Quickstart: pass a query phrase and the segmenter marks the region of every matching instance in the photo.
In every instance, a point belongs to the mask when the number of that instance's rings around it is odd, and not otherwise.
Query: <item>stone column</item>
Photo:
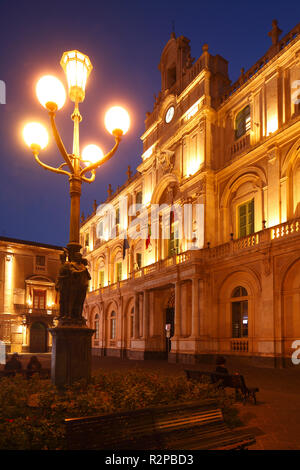
[[[148,338],[149,334],[149,291],[145,290],[144,292],[143,305],[143,338],[146,339]]]
[[[13,255],[14,254],[10,253],[4,257],[5,266],[5,270],[4,287],[3,292],[4,290],[4,300],[3,311],[6,313],[12,313],[13,298],[13,263]]]
[[[192,281],[192,321],[191,336],[195,338],[199,336],[199,279],[197,278],[193,278]]]
[[[134,306],[134,337],[135,339],[139,337],[139,293],[135,293]]]
[[[181,333],[181,285],[179,281],[178,281],[176,282],[175,283],[175,304],[174,325],[174,339],[180,337]]]

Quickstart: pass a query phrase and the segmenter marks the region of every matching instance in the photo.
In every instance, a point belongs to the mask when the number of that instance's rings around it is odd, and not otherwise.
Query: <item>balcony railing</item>
[[[248,339],[232,339],[231,342],[231,351],[238,352],[248,352]]]
[[[238,80],[231,85],[223,96],[220,101],[223,102],[231,96],[243,85],[255,75],[262,70],[263,67],[267,64],[279,53],[287,46],[293,41],[295,40],[300,33],[300,22],[288,33],[281,39],[275,47],[271,47],[264,56],[259,59],[249,70],[245,72],[240,76]]]
[[[235,142],[231,147],[231,157],[235,157],[237,155],[248,149],[250,145],[250,134],[245,134],[247,135],[244,135]]]
[[[57,308],[49,307],[44,309],[36,308],[31,307],[25,304],[15,304],[15,308],[16,310],[19,314],[30,315],[41,316],[48,315],[52,315],[56,316],[59,314],[59,310]]]
[[[105,293],[116,290],[123,287],[132,280],[140,280],[149,276],[162,272],[177,265],[183,264],[187,262],[193,261],[197,263],[212,260],[217,260],[248,251],[255,250],[260,246],[267,243],[272,243],[276,242],[280,239],[295,237],[300,235],[300,218],[283,223],[276,226],[265,229],[242,238],[236,239],[215,247],[196,250],[190,250],[159,261],[150,265],[141,268],[133,272],[129,278],[94,291],[90,292],[89,295],[96,295],[98,292]]]

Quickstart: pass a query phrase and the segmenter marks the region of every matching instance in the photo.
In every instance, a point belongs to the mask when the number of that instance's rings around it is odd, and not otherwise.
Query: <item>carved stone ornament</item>
[[[173,151],[165,150],[165,151],[157,153],[156,161],[157,165],[157,167],[162,169],[163,173],[168,173],[172,171],[174,167],[174,158],[175,152]]]
[[[272,266],[272,262],[270,250],[268,250],[263,254],[265,255],[263,259],[264,271],[265,275],[268,276],[271,274]]]

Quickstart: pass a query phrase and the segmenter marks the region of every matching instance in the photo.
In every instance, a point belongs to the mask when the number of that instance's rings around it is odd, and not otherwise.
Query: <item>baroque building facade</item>
[[[246,72],[242,69],[238,80],[231,85],[228,75],[228,62],[219,55],[211,56],[208,46],[204,44],[202,55],[195,61],[191,56],[189,39],[172,34],[162,53],[159,65],[161,76],[161,90],[155,100],[153,110],[146,115],[141,162],[134,177],[128,169],[128,181],[113,194],[110,187],[107,202],[116,211],[116,237],[108,237],[104,211],[95,210],[81,225],[81,238],[84,254],[88,260],[92,278],[84,309],[89,326],[95,329],[92,353],[137,359],[159,358],[171,361],[196,362],[213,360],[216,354],[240,357],[254,364],[275,365],[290,364],[294,341],[300,338],[300,93],[300,23],[280,40],[281,33],[275,20],[269,33],[272,43],[268,51]],[[192,233],[182,234],[178,228],[176,217],[170,220],[170,240],[161,236],[164,227],[163,208],[173,205],[192,207]],[[154,240],[151,228],[145,240],[142,236],[140,213],[131,210],[139,202],[150,218],[151,207],[157,203],[162,209],[157,218],[159,237]],[[141,237],[133,236],[133,225],[135,221],[140,225]],[[127,245],[117,234],[126,232],[128,239]],[[196,209],[203,206],[202,217],[196,217]],[[128,211],[119,209],[124,202]],[[197,246],[193,245],[197,233]]]
[[[63,252],[61,247],[10,238],[0,236],[0,341],[6,345],[6,352],[17,353],[31,352],[36,353],[43,353],[51,350],[52,340],[48,328],[54,325],[55,318],[58,314],[58,300],[55,288],[55,281],[60,265],[60,256]]]

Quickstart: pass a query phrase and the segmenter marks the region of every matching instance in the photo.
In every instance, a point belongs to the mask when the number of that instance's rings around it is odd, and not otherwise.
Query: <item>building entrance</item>
[[[174,335],[174,307],[168,307],[166,310],[166,323],[165,327],[166,341],[166,350],[167,356],[171,349],[171,344],[172,338]]]
[[[32,324],[30,331],[30,352],[35,353],[42,353],[47,352],[47,331],[45,325],[41,322],[36,322]]]

